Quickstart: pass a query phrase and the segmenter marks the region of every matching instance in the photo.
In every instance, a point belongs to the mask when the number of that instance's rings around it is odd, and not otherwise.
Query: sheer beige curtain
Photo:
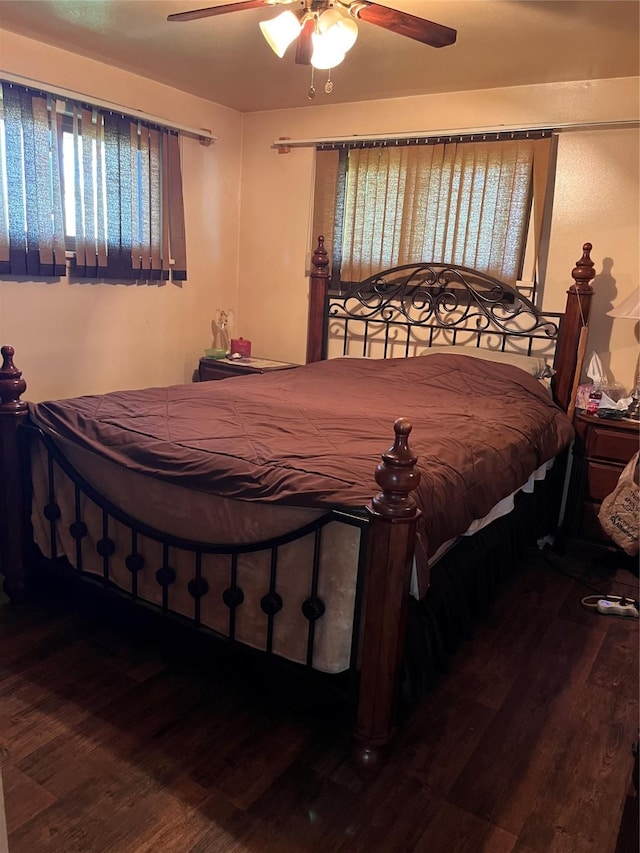
[[[315,176],[311,252],[315,250],[319,236],[324,236],[327,253],[332,262],[331,272],[333,286],[340,281],[340,262],[342,223],[344,212],[344,181],[342,181],[342,192],[339,193],[340,179],[340,152],[336,150],[316,151],[316,167]],[[343,160],[346,164],[346,155]]]
[[[331,195],[325,187],[320,194],[318,184],[330,185],[339,171],[340,153],[335,151],[318,151],[314,229],[331,234],[332,255],[339,258],[341,281],[358,281],[388,267],[421,260],[458,264],[482,270],[504,281],[514,283],[520,272],[533,194],[537,192],[534,229],[538,243],[547,188],[551,141],[549,137],[541,139],[514,139],[486,142],[449,142],[442,144],[390,145],[349,149],[343,212],[338,191],[331,211]]]

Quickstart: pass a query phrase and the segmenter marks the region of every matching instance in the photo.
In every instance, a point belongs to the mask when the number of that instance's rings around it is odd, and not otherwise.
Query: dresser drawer
[[[595,423],[588,431],[586,446],[586,455],[592,458],[608,459],[626,464],[639,449],[638,434],[609,427],[600,426]]]
[[[603,532],[598,519],[598,515],[603,500],[614,491],[625,466],[638,450],[640,445],[640,423],[627,420],[614,421],[580,413],[575,418],[576,437],[571,480],[567,497],[566,526],[570,533],[595,544],[610,546],[614,544]]]
[[[589,461],[587,468],[587,492],[586,497],[596,501],[601,501],[607,496],[613,492],[617,484],[623,469],[622,465],[617,466],[593,461]]]

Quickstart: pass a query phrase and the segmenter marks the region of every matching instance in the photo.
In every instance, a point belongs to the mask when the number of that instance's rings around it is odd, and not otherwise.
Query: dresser
[[[602,544],[611,544],[601,529],[598,520],[598,514],[602,500],[612,493],[625,466],[638,450],[640,441],[640,422],[627,420],[608,420],[581,412],[575,418],[576,439],[574,444],[572,468],[567,507],[568,524],[571,535]]]
[[[290,369],[300,366],[293,363],[281,362],[259,357],[245,357],[238,359],[215,359],[203,357],[199,359],[198,374],[198,381],[221,380],[236,376],[271,372],[277,370]]]

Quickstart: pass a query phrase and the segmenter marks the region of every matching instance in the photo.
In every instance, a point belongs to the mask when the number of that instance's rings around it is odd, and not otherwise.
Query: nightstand
[[[199,361],[198,374],[198,381],[220,380],[242,375],[257,374],[298,367],[298,364],[282,362],[256,357],[245,357],[238,359],[214,359],[202,356]]]
[[[584,413],[575,416],[574,423],[576,434],[573,452],[573,460],[566,516],[570,535],[604,545],[612,544],[600,528],[598,514],[602,500],[614,491],[623,469],[639,448],[640,438],[640,422],[627,420],[608,420]]]

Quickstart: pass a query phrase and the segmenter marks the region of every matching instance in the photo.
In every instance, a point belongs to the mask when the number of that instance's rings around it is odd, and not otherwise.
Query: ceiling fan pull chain
[[[315,67],[311,66],[311,83],[308,92],[307,96],[309,100],[313,100],[315,98],[316,92],[314,85],[314,68]]]
[[[331,69],[329,69],[327,82],[325,83],[324,90],[326,94],[331,94],[333,90],[334,86],[333,82],[331,79]]]

